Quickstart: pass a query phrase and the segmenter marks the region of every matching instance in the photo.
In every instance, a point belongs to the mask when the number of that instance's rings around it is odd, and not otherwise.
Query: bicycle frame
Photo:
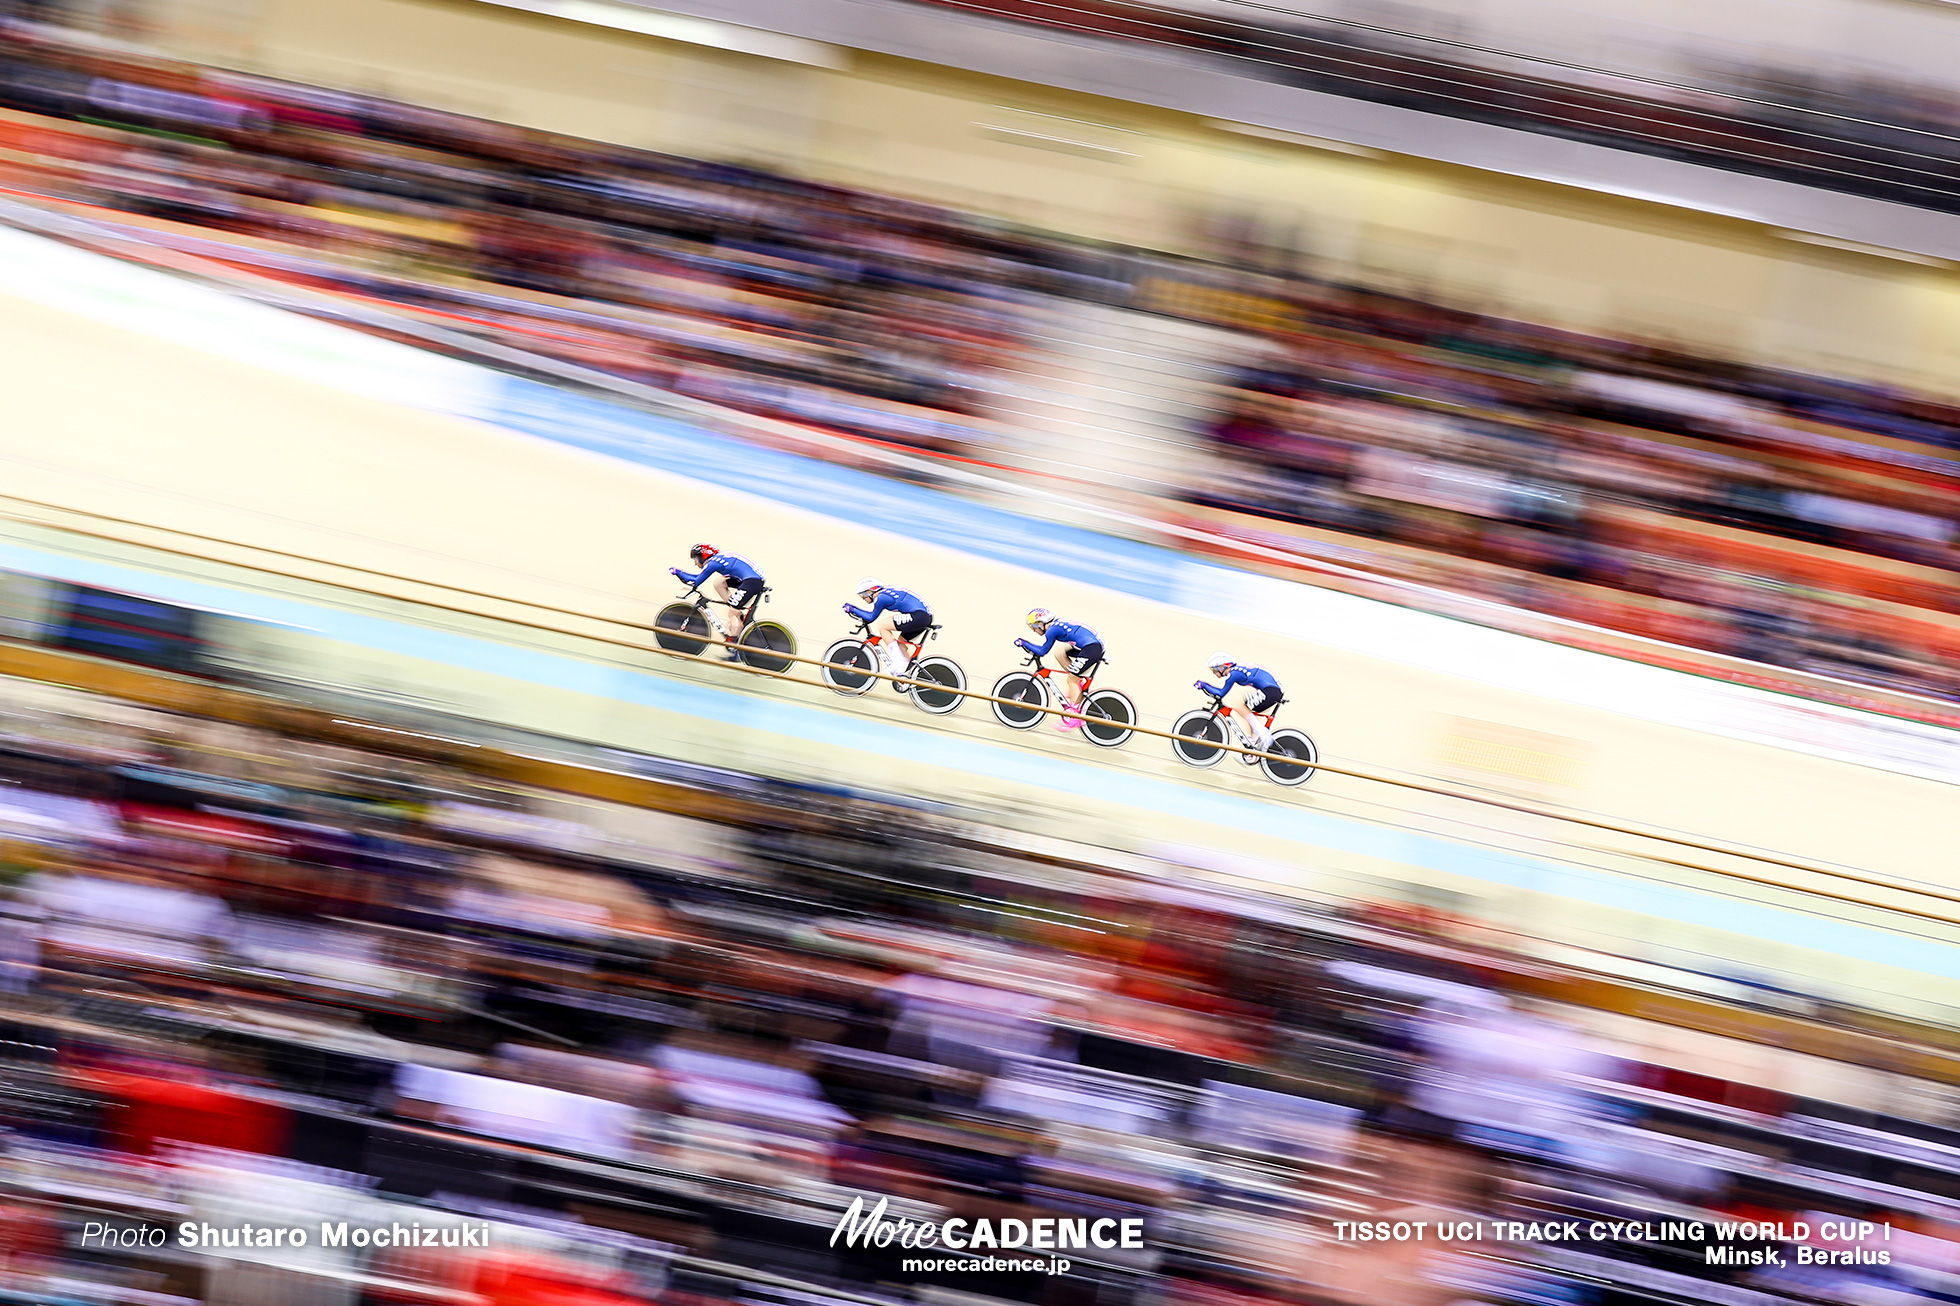
[[[1025,664],[1033,669],[1035,678],[1046,681],[1054,674],[1073,674],[1063,672],[1046,664],[1041,656],[1029,653]],[[1079,693],[1085,699],[1093,687],[1095,674],[1100,670],[1100,663],[1088,677],[1079,677],[1081,688]]]
[[[1255,713],[1243,707],[1236,709],[1226,704],[1222,696],[1214,697],[1207,695],[1213,720],[1222,715],[1230,719],[1236,712],[1250,718],[1262,721],[1264,730],[1270,734],[1279,706],[1284,706],[1285,698],[1268,713]]]
[[[938,622],[928,626],[921,639],[916,642],[910,642],[894,633],[891,637],[894,643],[907,654],[906,669],[910,669],[921,657],[925,641],[936,637],[939,629]],[[872,633],[871,623],[862,619],[855,619],[858,630],[866,644],[875,647],[886,637]]]
[[[678,602],[692,597],[696,608],[701,608],[711,605],[722,606],[749,616],[761,602],[768,601],[773,587],[765,586],[747,603],[732,603],[725,600],[712,598],[702,593],[697,584],[676,597]]]

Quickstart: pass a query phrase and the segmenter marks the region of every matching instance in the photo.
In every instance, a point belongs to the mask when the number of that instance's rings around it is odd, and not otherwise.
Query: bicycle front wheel
[[[1317,747],[1309,736],[1296,729],[1282,729],[1273,732],[1270,744],[1266,752],[1284,756],[1286,760],[1276,760],[1270,757],[1261,759],[1259,765],[1266,777],[1274,783],[1290,787],[1302,784],[1313,776],[1318,758]]]
[[[1134,706],[1126,696],[1114,690],[1096,690],[1087,695],[1082,707],[1082,734],[1093,744],[1107,748],[1120,746],[1132,737],[1137,719]]]
[[[663,608],[656,618],[654,631],[657,644],[663,649],[693,655],[699,655],[714,637],[712,628],[704,615],[694,606],[684,603],[674,603]]]
[[[826,650],[819,676],[827,686],[842,694],[855,696],[865,693],[876,681],[875,677],[879,667],[875,652],[860,639],[846,638],[836,642]]]
[[[942,715],[956,710],[963,701],[966,680],[962,669],[950,659],[936,656],[921,660],[912,670],[910,678],[915,682],[910,691],[914,705],[929,714]]]
[[[744,630],[738,641],[739,654],[748,665],[770,672],[781,673],[787,671],[793,664],[796,646],[793,634],[783,624],[773,621],[754,621]]]
[[[1010,701],[990,703],[994,714],[1001,723],[1015,729],[1028,729],[1039,723],[1049,703],[1047,687],[1041,679],[1025,671],[1013,671],[996,681],[993,691],[995,698]]]
[[[1226,730],[1213,710],[1199,708],[1188,711],[1179,717],[1172,726],[1172,750],[1179,760],[1193,767],[1212,767],[1225,756]]]

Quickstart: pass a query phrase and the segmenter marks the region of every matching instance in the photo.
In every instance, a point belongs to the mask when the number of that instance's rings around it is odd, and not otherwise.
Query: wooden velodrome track
[[[1907,917],[1915,938],[1952,939],[1951,785],[1741,740],[1540,695],[1258,629],[1047,574],[1038,555],[1019,568],[935,545],[930,519],[865,525],[413,407],[414,383],[376,382],[407,405],[221,356],[198,331],[135,321],[112,304],[79,313],[13,294],[0,300],[11,400],[0,456],[12,518],[66,527],[99,561],[227,583],[239,565],[325,611],[327,587],[392,620],[437,611],[451,637],[496,638],[505,621],[545,655],[597,668],[585,681],[544,683],[504,667],[446,665],[439,648],[377,650],[339,630],[265,637],[328,674],[420,685],[440,701],[531,727],[666,752],[984,804],[1126,841],[1215,848],[1270,864],[1308,889],[1417,881],[1463,896],[1494,917],[1571,939],[1645,939],[1657,946],[1742,962],[1722,893],[1885,931]],[[975,704],[938,722],[881,693],[860,701],[637,653],[647,622],[676,589],[663,570],[701,537],[741,550],[766,567],[777,593],[766,614],[793,627],[810,654],[847,630],[838,606],[865,572],[927,594],[947,628],[936,650],[960,661],[981,690],[1013,663],[1022,614],[1038,603],[1095,625],[1114,654],[1103,682],[1126,691],[1157,728],[1197,699],[1189,685],[1214,647],[1280,670],[1294,702],[1288,713],[1342,770],[1424,783],[1425,789],[1328,774],[1303,791],[1278,791],[1234,765],[1190,773],[1146,736],[1109,755],[1044,730],[1012,735]],[[1655,920],[1637,902],[1576,901],[1557,884],[1482,879],[1475,855],[1444,867],[1424,850],[1430,835],[1477,849],[1506,848],[1694,889],[1710,904],[1702,919]],[[1265,816],[1279,803],[1373,829],[1377,837],[1335,849]],[[1829,942],[1783,943],[1757,935],[1747,964],[1801,972]],[[318,327],[322,350],[385,374],[392,347]],[[1896,994],[1911,985],[1870,956],[1846,982]],[[1510,804],[1484,807],[1447,796],[1468,779]],[[1599,823],[1580,827],[1530,813],[1548,804]],[[1094,770],[1094,786],[1057,790],[1048,777]],[[1960,981],[1941,978],[1919,997],[1954,1002]],[[1622,829],[1676,831],[1687,843],[1661,846]],[[1731,845],[1775,852],[1771,862],[1721,854]],[[649,675],[666,685],[652,697],[628,686]],[[1507,750],[1529,774],[1504,774]],[[59,553],[55,535],[29,541]]]

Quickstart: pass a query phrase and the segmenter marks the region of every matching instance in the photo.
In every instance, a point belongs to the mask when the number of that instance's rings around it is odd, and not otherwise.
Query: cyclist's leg
[[[1257,723],[1248,707],[1249,702],[1257,698],[1257,691],[1247,691],[1246,687],[1240,686],[1224,693],[1219,700],[1219,719],[1224,723],[1226,740],[1242,748],[1260,750]],[[1237,754],[1238,761],[1247,765],[1256,765],[1258,759],[1250,753]]]
[[[1220,697],[1220,720],[1224,723],[1229,740],[1243,747],[1252,747],[1251,717],[1245,706],[1246,700],[1245,687],[1241,686],[1228,691]]]
[[[707,609],[707,617],[725,639],[732,642],[740,633],[741,625],[740,614],[728,607]],[[731,593],[727,578],[718,574],[709,579],[707,587],[710,597],[725,605],[731,603]]]
[[[1243,743],[1247,737],[1247,724],[1251,718],[1246,706],[1248,686],[1240,685],[1220,696],[1221,716],[1233,734]]]
[[[917,660],[923,650],[923,642],[932,623],[931,613],[921,612],[908,615],[894,623],[893,634],[901,662],[908,667]]]
[[[1072,671],[1073,663],[1066,648],[1057,646],[1043,661],[1061,672],[1060,682],[1062,701],[1058,706],[1065,710],[1052,720],[1056,730],[1067,731],[1078,728],[1081,723],[1081,717],[1071,715],[1069,710],[1080,706],[1081,683]]]
[[[1072,701],[1081,704],[1103,662],[1104,650],[1100,642],[1073,651],[1065,659],[1067,666]]]
[[[1238,701],[1235,715],[1248,746],[1264,752],[1270,745],[1270,726],[1264,715],[1272,710],[1266,703],[1267,696],[1265,691],[1250,685],[1241,685],[1235,690],[1233,696]]]
[[[760,588],[759,583],[753,588],[729,587],[728,599],[734,606],[730,610],[729,622],[731,637],[738,638],[749,623],[756,605],[760,599]]]
[[[1074,662],[1066,647],[1058,646],[1049,655],[1057,669],[1062,673],[1064,692],[1063,696],[1065,704],[1072,705],[1080,703],[1083,685],[1081,679],[1074,673]]]
[[[877,642],[875,646],[879,652],[887,672],[893,675],[901,674],[904,668],[905,653],[900,644],[896,629],[899,619],[895,612],[888,610],[872,623],[870,629]]]

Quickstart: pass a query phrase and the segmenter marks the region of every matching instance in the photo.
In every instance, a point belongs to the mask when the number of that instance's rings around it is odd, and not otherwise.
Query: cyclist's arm
[[[844,606],[846,611],[856,620],[868,624],[875,620],[894,605],[888,591],[881,591],[878,597],[868,611],[847,602]]]
[[[1202,679],[1194,682],[1193,686],[1214,699],[1222,699],[1232,688],[1250,679],[1244,673],[1243,668],[1234,668],[1226,677],[1221,685],[1215,686]]]
[[[675,576],[690,588],[697,588],[713,570],[712,566],[708,566],[698,573],[691,573],[679,568],[673,569]]]
[[[1054,646],[1059,633],[1056,627],[1059,623],[1050,624],[1045,640],[1037,647],[1026,641],[1022,641],[1033,657],[1045,657]]]

